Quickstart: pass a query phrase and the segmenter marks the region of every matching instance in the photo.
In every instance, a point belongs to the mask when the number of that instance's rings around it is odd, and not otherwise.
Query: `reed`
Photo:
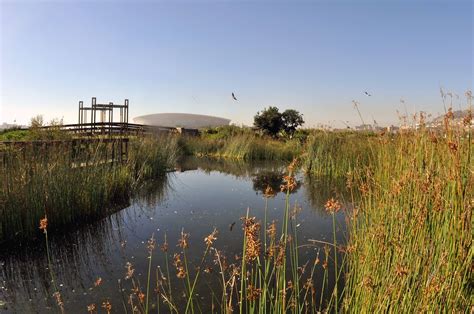
[[[348,182],[351,192],[360,196],[353,199],[354,209],[348,218],[349,242],[346,250],[348,262],[343,308],[347,312],[382,312],[409,313],[432,312],[467,312],[472,311],[472,263],[474,252],[472,244],[473,226],[472,213],[474,184],[472,175],[474,170],[472,161],[473,151],[470,114],[464,121],[464,126],[455,128],[452,124],[452,116],[447,112],[445,119],[445,129],[435,132],[423,128],[423,115],[418,122],[421,128],[415,131],[401,132],[397,137],[379,136],[374,143],[369,164],[353,170]]]
[[[37,235],[37,221],[46,213],[52,226],[57,228],[104,216],[127,203],[130,197],[144,180],[158,176],[172,166],[178,154],[176,138],[143,138],[130,141],[129,157],[126,162],[109,162],[110,153],[102,143],[94,144],[81,150],[81,156],[77,156],[76,150],[65,143],[48,147],[25,146],[20,149],[6,147],[2,151],[2,161],[0,169],[0,242],[14,238],[18,240]]]
[[[355,168],[368,164],[373,153],[373,148],[372,143],[376,137],[374,133],[368,132],[362,132],[343,131],[339,132],[317,131],[310,135],[305,146],[303,170],[309,175],[318,177],[322,176],[330,180],[340,178],[344,178],[348,172]]]
[[[261,137],[252,133],[245,133],[230,136],[223,138],[210,138],[205,136],[197,137],[183,137],[181,141],[181,147],[187,154],[191,155],[224,158],[249,161],[256,160],[283,160],[290,161],[300,153],[302,149],[302,144],[296,140],[278,140],[267,137]]]

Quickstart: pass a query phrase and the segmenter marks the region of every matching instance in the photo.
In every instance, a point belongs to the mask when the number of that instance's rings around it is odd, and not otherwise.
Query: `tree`
[[[42,115],[38,115],[36,116],[31,118],[31,123],[30,121],[31,128],[36,129],[42,127],[44,123],[43,117]]]
[[[289,135],[293,135],[296,129],[303,124],[304,124],[303,116],[297,111],[293,109],[288,109],[282,113],[283,127],[284,131]]]
[[[279,132],[283,131],[291,136],[299,126],[300,126],[304,123],[303,116],[297,111],[293,109],[289,109],[280,114],[279,108],[270,106],[267,110],[266,108],[261,112],[257,112],[254,118],[254,126],[265,133],[272,136],[276,136]]]
[[[265,133],[272,136],[276,136],[282,129],[283,125],[282,115],[277,107],[270,106],[267,110],[266,108],[261,112],[257,112],[254,118],[254,126],[261,130]]]

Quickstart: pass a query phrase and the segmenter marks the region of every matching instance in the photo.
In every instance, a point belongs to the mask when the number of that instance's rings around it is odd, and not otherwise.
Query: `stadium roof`
[[[133,119],[135,123],[139,124],[156,126],[169,127],[179,127],[193,129],[197,129],[201,128],[210,127],[224,126],[229,125],[231,120],[224,118],[205,115],[182,113],[158,113],[156,114],[152,114],[140,116]]]

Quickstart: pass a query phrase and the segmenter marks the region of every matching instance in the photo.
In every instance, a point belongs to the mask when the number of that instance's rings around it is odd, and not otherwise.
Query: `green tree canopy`
[[[282,115],[277,107],[270,106],[268,109],[266,108],[261,112],[257,112],[254,118],[254,126],[261,130],[265,133],[272,136],[276,136],[281,130],[283,126]]]
[[[286,110],[282,113],[280,113],[278,108],[273,106],[268,107],[270,108],[266,108],[261,112],[257,112],[254,118],[254,126],[265,133],[272,136],[276,136],[279,132],[283,131],[290,135],[292,135],[298,127],[302,125],[304,122],[302,115],[297,110],[291,109]]]
[[[304,124],[303,116],[297,111],[293,109],[287,109],[282,113],[283,127],[284,131],[289,134],[292,135],[298,127]]]

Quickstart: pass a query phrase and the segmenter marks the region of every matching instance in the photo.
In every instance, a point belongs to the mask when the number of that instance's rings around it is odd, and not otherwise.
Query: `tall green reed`
[[[350,131],[332,132],[319,131],[313,133],[309,138],[305,146],[305,150],[303,156],[303,168],[306,173],[312,176],[323,176],[327,179],[335,179],[345,177],[348,172],[360,165],[364,165],[368,164],[373,153],[371,144],[374,140],[375,134],[367,132],[354,132]]]
[[[231,136],[225,139],[221,138],[195,137],[183,137],[180,142],[183,151],[190,155],[216,157],[243,160],[251,161],[252,160],[283,160],[290,161],[300,153],[302,148],[300,141],[294,140],[277,140],[265,137],[261,137],[255,134],[242,134]]]
[[[348,267],[347,280],[343,306],[344,311],[357,312],[373,311],[378,312],[466,312],[472,304],[472,262],[474,254],[472,243],[472,204],[474,187],[472,157],[471,118],[464,119],[464,126],[454,126],[449,110],[445,118],[444,130],[431,130],[424,128],[423,115],[419,121],[420,129],[404,131],[395,137],[379,136],[373,146],[373,155],[369,164],[353,170],[349,184],[351,191],[360,195],[354,201],[354,209],[349,218],[349,242],[347,251]]]
[[[129,144],[129,159],[125,162],[110,162],[110,149],[103,143],[92,144],[81,147],[72,147],[66,142],[46,147],[32,145],[19,148],[1,148],[2,162],[0,168],[0,241],[25,238],[33,236],[37,233],[36,223],[46,212],[50,221],[55,228],[86,220],[101,217],[127,203],[130,197],[143,181],[161,175],[173,165],[178,153],[177,138],[165,138],[147,138],[132,140]]]

